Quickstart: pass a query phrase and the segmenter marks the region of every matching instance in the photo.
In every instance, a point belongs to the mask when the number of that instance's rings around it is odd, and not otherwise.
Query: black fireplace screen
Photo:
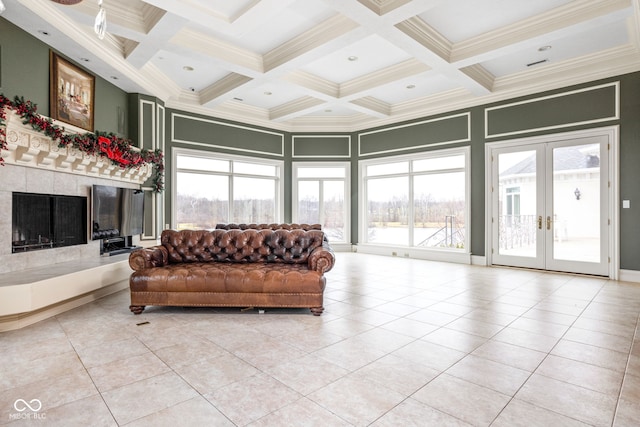
[[[20,193],[14,192],[12,199],[12,252],[19,252],[83,244],[87,243],[87,197]]]

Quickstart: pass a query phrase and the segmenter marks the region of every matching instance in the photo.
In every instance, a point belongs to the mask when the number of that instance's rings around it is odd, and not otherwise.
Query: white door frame
[[[619,169],[618,149],[619,145],[619,125],[589,129],[506,140],[497,142],[486,142],[485,147],[485,255],[486,265],[493,265],[492,248],[494,226],[498,226],[492,222],[492,192],[493,172],[491,154],[494,149],[506,147],[514,147],[522,145],[540,144],[562,140],[599,136],[607,136],[609,141],[609,161],[608,165],[609,177],[608,197],[610,202],[608,212],[610,222],[608,248],[609,252],[609,278],[617,280],[619,276],[619,260],[618,245],[620,232],[619,227],[619,197],[618,193]]]

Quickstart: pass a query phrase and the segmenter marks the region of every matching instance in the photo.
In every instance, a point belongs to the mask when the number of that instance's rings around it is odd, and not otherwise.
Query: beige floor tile
[[[398,319],[398,316],[383,312],[376,309],[368,309],[361,311],[345,316],[345,319],[352,320],[360,322],[374,326],[378,326],[392,321]]]
[[[557,338],[561,337],[568,331],[568,326],[529,318],[521,317],[510,324],[508,328],[512,328]]]
[[[227,352],[215,344],[207,340],[201,339],[195,339],[189,343],[179,344],[161,348],[154,353],[169,366],[176,367],[198,363],[204,360],[212,359],[226,354]]]
[[[249,364],[261,370],[263,370],[291,360],[298,359],[308,353],[272,337],[270,340],[259,343],[254,343],[248,342],[243,346],[234,350],[232,353]]]
[[[630,426],[637,425],[640,418],[640,376],[628,375],[625,379],[622,389],[615,418],[614,426]]]
[[[66,374],[45,378],[41,378],[27,384],[11,389],[0,392],[0,423],[10,419],[10,414],[19,412],[14,407],[19,398],[29,403],[35,398],[40,402],[41,408],[39,414],[46,413],[60,406],[88,397],[98,395],[98,392],[86,371],[82,370],[77,370]],[[29,405],[34,407],[38,404],[34,402]]]
[[[577,319],[573,325],[574,327],[592,331],[601,332],[612,335],[615,335],[631,339],[633,337],[635,330],[635,325],[622,325],[618,323],[582,317]]]
[[[350,371],[354,371],[384,356],[386,352],[377,348],[371,347],[364,342],[351,338],[321,349],[312,354],[324,360],[346,369]]]
[[[383,329],[392,331],[415,338],[420,338],[440,327],[416,320],[409,319],[405,317],[392,321],[381,326]]]
[[[464,357],[467,353],[459,351],[426,341],[421,340],[417,340],[394,352],[392,354],[408,361],[409,362],[423,365],[442,372]]]
[[[105,392],[129,384],[165,373],[171,370],[165,363],[151,352],[145,354],[134,356],[124,359],[120,359],[88,369],[89,374],[100,392]]]
[[[102,393],[103,398],[117,422],[122,425],[193,398],[197,396],[197,392],[173,372],[169,372]]]
[[[559,339],[559,338],[514,328],[512,327],[506,327],[492,338],[494,340],[503,342],[523,347],[542,352],[548,352],[555,346]]]
[[[451,329],[486,338],[490,338],[502,330],[503,326],[498,325],[468,318],[462,317],[448,324],[445,328]]]
[[[490,426],[495,427],[548,427],[552,426],[573,427],[587,427],[590,425],[565,416],[518,399],[513,399]]]
[[[524,318],[533,319],[544,322],[567,326],[572,326],[578,317],[574,315],[570,315],[532,308],[526,312],[521,316]]]
[[[465,315],[464,318],[480,321],[497,325],[505,327],[519,317],[512,314],[497,312],[486,306],[475,310]]]
[[[551,353],[555,355],[591,364],[620,372],[624,372],[627,364],[628,356],[627,354],[603,348],[566,340],[562,339]]]
[[[85,427],[89,425],[93,427],[114,427],[118,426],[115,420],[101,396],[96,395],[73,401],[64,405],[40,411],[45,418],[41,420],[34,420],[29,423],[31,425],[45,425],[48,427]]]
[[[253,376],[217,389],[203,396],[236,425],[245,425],[257,420],[299,399],[303,396],[263,372]]]
[[[85,368],[91,368],[110,363],[119,360],[126,359],[132,356],[141,355],[146,353],[150,354],[150,350],[136,338],[132,338],[120,341],[113,341],[88,347],[81,347],[76,350]]]
[[[182,365],[174,368],[175,372],[179,375],[196,390],[202,394],[210,393],[220,388],[255,375],[260,372],[254,367],[233,355],[228,353],[212,359],[207,359],[200,362],[189,365]]]
[[[611,335],[606,333],[587,330],[573,327],[569,329],[563,338],[567,340],[579,342],[581,343],[625,353],[629,353],[631,349],[632,341],[629,337],[623,337],[615,335]]]
[[[431,308],[427,308],[415,312],[405,317],[408,319],[415,320],[427,323],[432,325],[439,326],[443,326],[454,321],[460,317],[458,316],[429,309]]]
[[[607,395],[561,381],[534,374],[525,384],[515,397],[532,404],[583,422],[597,426],[608,426],[612,423],[616,405],[617,397]]]
[[[406,335],[381,328],[376,328],[362,333],[354,337],[352,341],[360,342],[369,347],[375,348],[387,353],[394,351],[414,341],[415,339]]]
[[[493,390],[509,396],[513,396],[529,377],[531,372],[513,367],[472,355],[469,355],[464,358],[447,370],[445,373],[467,381]]]
[[[531,372],[533,372],[547,355],[547,353],[542,352],[511,344],[493,340],[491,340],[474,350],[473,355],[514,367]]]
[[[309,395],[308,398],[355,426],[366,426],[390,410],[406,398],[405,396],[377,383],[354,376],[344,377],[329,385]]]
[[[271,413],[248,425],[248,427],[296,426],[297,425],[308,427],[324,427],[328,426],[337,427],[348,427],[352,425],[347,422],[326,409],[306,398],[305,397]]]
[[[399,426],[408,427],[440,426],[455,427],[467,427],[472,425],[465,422],[410,398],[404,401],[370,425],[373,427],[395,427]]]
[[[392,355],[388,355],[371,363],[356,371],[351,375],[355,378],[360,378],[375,382],[397,392],[406,396],[410,395],[425,385],[439,375],[441,371],[419,364],[409,364],[400,357]]]
[[[127,427],[146,427],[150,426],[157,427],[197,426],[233,427],[235,425],[202,396],[198,396],[193,398],[158,411],[127,424]]]
[[[487,339],[482,337],[451,329],[445,328],[441,328],[428,334],[420,339],[422,340],[463,352],[468,353],[473,351],[487,341]]]
[[[598,392],[611,395],[617,395],[620,391],[623,377],[623,373],[604,368],[586,363],[551,355],[549,355],[534,373],[583,387]]]
[[[421,389],[412,396],[416,400],[475,426],[488,426],[508,403],[510,398],[508,396],[487,388],[468,382],[446,374],[442,374]]]
[[[67,352],[31,360],[28,359],[24,360],[18,359],[9,364],[4,365],[2,373],[0,376],[0,391],[18,387],[45,379],[54,378],[73,374],[78,371],[84,371],[84,368],[75,352]]]
[[[348,374],[348,370],[332,363],[326,361],[315,355],[309,355],[269,368],[265,371],[273,377],[294,390],[305,396],[323,387]]]

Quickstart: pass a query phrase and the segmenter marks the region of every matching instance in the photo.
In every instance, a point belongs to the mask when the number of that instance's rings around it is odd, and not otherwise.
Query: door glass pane
[[[229,213],[228,184],[228,177],[194,173],[178,172],[176,183],[177,190],[175,211],[177,229],[214,229],[216,224],[228,222]]]
[[[233,177],[233,201],[232,222],[249,224],[252,223],[271,223],[275,222],[275,207],[276,205],[275,196],[276,187],[274,179],[267,179],[240,177]]]
[[[369,179],[367,189],[367,209],[368,229],[367,242],[374,243],[398,244],[405,246],[409,244],[408,212],[408,176],[404,177]]]
[[[552,220],[553,228],[553,259],[568,260],[590,262],[600,262],[600,144],[588,144],[553,149],[553,216]]]
[[[503,153],[498,155],[499,178],[498,183],[498,214],[499,254],[526,257],[536,257],[537,208],[536,203],[536,151],[522,151],[524,152]]]
[[[324,219],[323,230],[330,241],[347,241],[347,236],[344,235],[345,227],[345,208],[344,204],[345,200],[345,186],[344,181],[323,181],[323,195]]]
[[[319,223],[319,181],[298,181],[298,217],[297,221],[300,223],[314,224]]]
[[[422,175],[414,177],[414,245],[421,247],[441,247],[463,249],[465,242],[465,172],[460,172]]]

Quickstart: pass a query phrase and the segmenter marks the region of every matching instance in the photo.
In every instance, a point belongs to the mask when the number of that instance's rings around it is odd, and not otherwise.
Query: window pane
[[[184,169],[208,171],[223,172],[229,172],[229,161],[213,159],[204,157],[197,157],[178,155],[176,160],[177,166],[176,164],[177,169]]]
[[[330,241],[336,241],[347,242],[347,237],[345,234],[345,196],[344,192],[345,186],[344,181],[325,181],[323,184],[324,208],[324,219],[323,230]]]
[[[438,157],[418,160],[413,161],[413,171],[415,172],[432,171],[448,169],[461,169],[465,167],[465,155],[457,155],[455,156]]]
[[[409,167],[409,162],[399,162],[397,163],[390,163],[377,165],[373,165],[367,166],[366,171],[366,176],[374,176],[394,174],[401,173],[407,173],[409,170],[408,165]]]
[[[301,167],[297,169],[297,174],[298,178],[345,178],[345,168],[341,167]]]
[[[366,240],[371,243],[381,243],[405,245],[409,245],[409,231],[407,219],[408,211],[408,177],[369,179],[367,191],[368,197],[367,203],[368,221],[368,235]]]
[[[319,181],[300,181],[298,184],[298,217],[297,222],[302,223],[314,224],[320,222],[319,217]]]
[[[176,186],[177,191],[174,209],[176,217],[176,225],[178,229],[213,229],[218,222],[228,222],[228,209],[229,205],[228,192],[228,177],[224,176],[178,172]]]
[[[244,177],[233,177],[233,205],[232,222],[241,223],[275,223],[276,189],[275,181],[272,179],[267,179]]]
[[[425,247],[442,247],[464,249],[465,237],[465,172],[455,172],[414,176],[414,246]]]
[[[270,176],[272,177],[276,176],[276,172],[277,170],[276,166],[270,165],[266,165],[257,163],[253,163],[239,162],[235,161],[233,164],[234,173],[246,174],[255,175]]]

